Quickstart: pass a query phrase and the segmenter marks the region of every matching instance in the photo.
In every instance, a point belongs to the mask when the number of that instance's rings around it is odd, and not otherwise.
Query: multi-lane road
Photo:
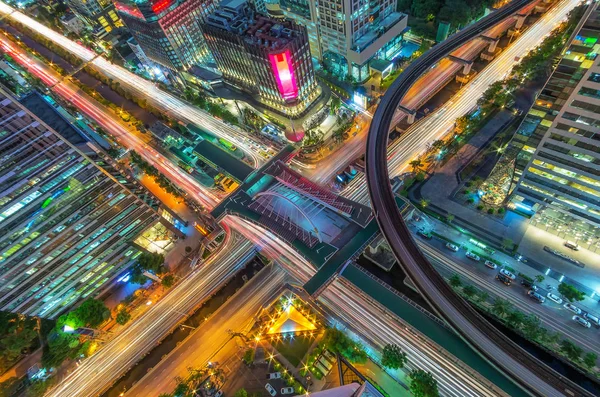
[[[258,154],[262,144],[252,141],[244,131],[219,120],[202,110],[157,87],[154,83],[134,74],[127,70],[112,63],[81,45],[52,30],[8,5],[0,1],[0,14],[19,22],[57,44],[89,64],[108,77],[128,88],[134,95],[145,98],[152,105],[179,120],[198,125],[219,137],[226,139],[232,142],[245,153],[255,167],[261,164],[266,160]]]
[[[48,396],[62,397],[67,396],[96,396],[108,387],[155,345],[196,307],[213,293],[243,265],[255,255],[253,245],[235,233],[228,235],[220,252],[213,257],[183,280],[165,296],[157,302],[152,303],[153,307],[111,340],[97,353],[87,359],[60,383],[49,392]]]
[[[206,321],[190,334],[186,340],[182,343],[132,387],[127,391],[126,395],[135,397],[158,395],[162,393],[170,393],[176,386],[175,377],[180,377],[185,379],[188,374],[187,368],[203,368],[210,360],[214,361],[213,356],[224,346],[229,342],[232,337],[231,332],[238,333],[245,333],[250,330],[260,309],[266,306],[283,291],[283,287],[289,277],[278,265],[271,265],[263,269]]]
[[[503,78],[517,62],[516,59],[531,50],[562,21],[566,18],[568,14],[579,2],[578,0],[559,0],[557,4],[541,17],[520,36],[514,39],[511,45],[505,49],[492,61],[470,82],[466,84],[453,98],[433,112],[426,118],[420,120],[404,132],[402,136],[390,145],[387,152],[389,175],[393,177],[401,174],[409,169],[408,163],[426,151],[428,144],[443,137],[454,125],[455,120],[467,113],[475,107],[479,98],[491,84]],[[342,193],[346,197],[365,204],[369,203],[368,189],[364,175],[358,175]]]
[[[446,321],[462,338],[491,363],[503,371],[507,377],[529,393],[542,396],[560,396],[566,394],[587,395],[586,391],[568,379],[563,377],[525,352],[506,336],[490,324],[465,301],[458,296],[428,261],[412,239],[399,211],[390,185],[388,167],[388,134],[391,122],[398,105],[414,82],[429,68],[464,43],[478,36],[483,32],[508,17],[532,0],[513,0],[512,2],[452,36],[436,46],[412,63],[391,86],[379,105],[372,121],[367,142],[366,159],[366,172],[372,206],[378,223],[394,254],[418,289],[438,315]]]

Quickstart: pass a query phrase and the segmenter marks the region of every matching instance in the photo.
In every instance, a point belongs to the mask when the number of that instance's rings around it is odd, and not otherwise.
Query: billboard
[[[290,49],[287,49],[279,54],[269,54],[269,58],[278,86],[279,91],[284,100],[295,100],[298,96],[298,89],[293,69],[292,66]]]

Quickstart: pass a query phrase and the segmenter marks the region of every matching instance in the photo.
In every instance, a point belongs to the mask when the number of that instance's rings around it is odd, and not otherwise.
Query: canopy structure
[[[316,329],[316,325],[308,319],[292,305],[288,305],[286,309],[282,311],[281,315],[269,329],[267,334],[274,334],[309,331]]]

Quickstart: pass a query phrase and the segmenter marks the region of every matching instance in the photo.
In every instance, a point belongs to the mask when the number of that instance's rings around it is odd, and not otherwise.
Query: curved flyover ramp
[[[390,87],[379,105],[372,121],[367,142],[366,161],[366,170],[372,207],[380,227],[401,265],[434,310],[474,349],[493,365],[503,372],[527,393],[536,396],[586,396],[591,394],[545,365],[519,347],[476,312],[467,302],[457,295],[431,265],[418,248],[398,211],[390,184],[387,166],[387,154],[388,132],[396,108],[415,80],[434,64],[454,50],[525,6],[533,0],[515,0],[434,47],[410,65]]]

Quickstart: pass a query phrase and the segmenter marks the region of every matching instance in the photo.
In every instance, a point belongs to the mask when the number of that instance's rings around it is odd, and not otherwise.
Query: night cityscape
[[[600,2],[593,0],[0,0],[0,397],[275,397],[600,396]]]

